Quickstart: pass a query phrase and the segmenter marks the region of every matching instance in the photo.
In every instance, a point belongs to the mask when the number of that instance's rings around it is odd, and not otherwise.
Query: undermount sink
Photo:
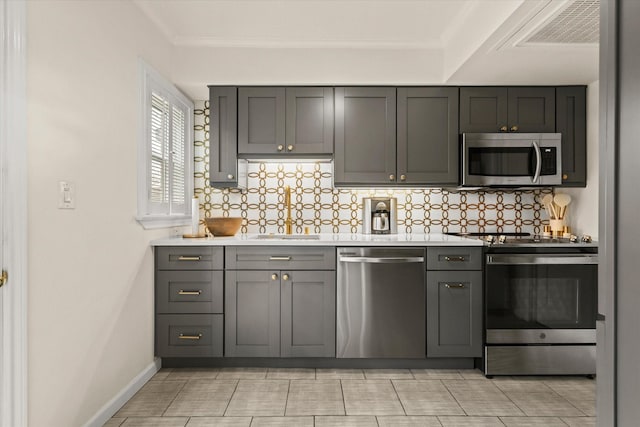
[[[319,240],[320,236],[316,234],[294,234],[290,235],[282,234],[260,234],[254,237],[256,239],[263,239],[286,240]]]

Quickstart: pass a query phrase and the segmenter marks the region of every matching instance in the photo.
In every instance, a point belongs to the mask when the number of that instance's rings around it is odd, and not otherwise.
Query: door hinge
[[[2,287],[8,280],[8,274],[6,270],[2,270],[2,272],[0,278],[0,287]]]

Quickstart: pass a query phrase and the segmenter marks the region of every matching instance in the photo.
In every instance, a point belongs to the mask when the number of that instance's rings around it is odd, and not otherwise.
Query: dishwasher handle
[[[371,257],[345,256],[341,256],[339,259],[340,262],[357,263],[385,263],[389,264],[410,263],[424,263],[424,257]]]

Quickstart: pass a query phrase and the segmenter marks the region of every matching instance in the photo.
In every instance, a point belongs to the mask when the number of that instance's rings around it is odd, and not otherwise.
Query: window
[[[139,149],[138,221],[146,228],[158,228],[190,224],[191,212],[191,197],[193,190],[193,160],[192,151],[193,129],[192,123],[193,111],[193,103],[174,86],[148,65],[141,61],[141,89],[142,93],[141,112],[141,131]]]

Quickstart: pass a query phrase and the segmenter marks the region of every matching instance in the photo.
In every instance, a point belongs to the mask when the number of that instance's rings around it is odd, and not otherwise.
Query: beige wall
[[[136,153],[138,130],[138,55],[166,75],[170,62],[170,47],[132,2],[112,1],[40,1],[28,3],[28,97],[29,297],[28,301],[29,391],[29,426],[71,427],[84,424],[131,380],[153,361],[153,296],[151,239],[167,235],[171,230],[145,231],[135,221],[137,196]],[[77,184],[76,210],[57,210],[57,184],[58,180],[69,180]]]
[[[596,240],[598,236],[598,208],[599,170],[598,166],[599,148],[599,106],[598,102],[599,96],[599,82],[597,81],[588,85],[587,92],[587,188],[563,189],[559,189],[558,192],[565,192],[572,196],[572,202],[568,209],[567,221],[572,228],[573,233],[578,235],[587,234],[591,235]]]

